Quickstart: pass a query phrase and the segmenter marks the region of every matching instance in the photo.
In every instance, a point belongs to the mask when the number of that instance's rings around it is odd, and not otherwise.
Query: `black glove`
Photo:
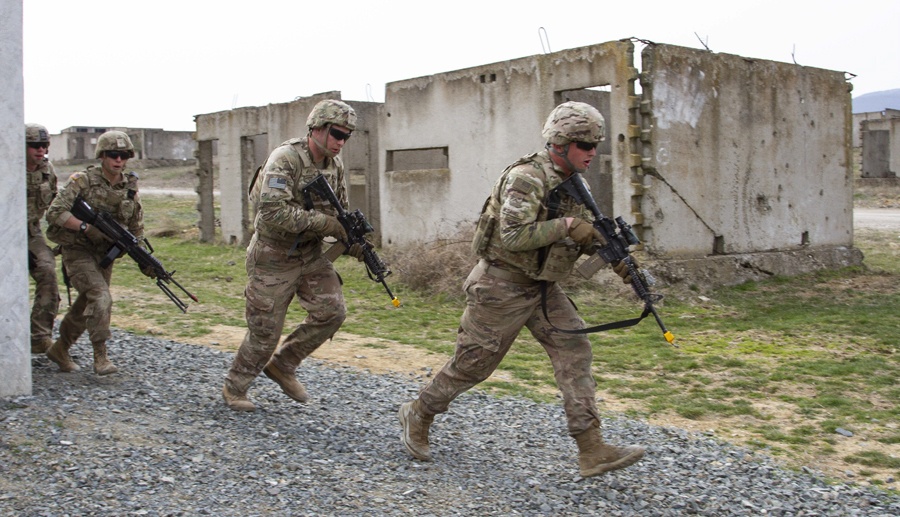
[[[623,279],[623,283],[628,284],[632,284],[632,278],[630,275],[629,269],[625,261],[622,260],[612,265],[614,271]],[[637,261],[632,258],[633,264],[635,268],[639,267]]]
[[[348,255],[355,258],[359,261],[365,260],[363,254],[365,250],[365,246],[358,243],[353,243],[347,251]],[[366,242],[367,246],[370,243]]]
[[[568,229],[568,234],[572,239],[574,241],[582,246],[591,246],[596,240],[602,245],[605,241],[599,231],[590,223],[580,218],[574,218]]]
[[[347,235],[343,226],[336,217],[324,214],[317,214],[310,223],[309,228],[311,230],[323,237],[329,236],[345,242],[347,241]]]

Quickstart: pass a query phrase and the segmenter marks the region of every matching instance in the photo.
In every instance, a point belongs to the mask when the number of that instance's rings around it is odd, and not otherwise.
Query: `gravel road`
[[[632,467],[596,478],[579,478],[574,441],[566,435],[560,404],[540,404],[518,398],[494,398],[475,391],[463,395],[432,427],[433,463],[422,463],[409,458],[399,441],[398,406],[414,395],[425,379],[373,374],[308,360],[299,371],[313,399],[303,406],[290,400],[269,380],[261,376],[250,391],[260,409],[254,413],[235,413],[225,408],[220,399],[221,382],[233,355],[208,348],[115,331],[109,351],[121,372],[104,378],[90,373],[90,346],[84,339],[73,347],[73,355],[87,369],[63,375],[43,356],[33,357],[33,396],[0,401],[0,514],[28,516],[72,515],[225,516],[284,515],[454,515],[753,516],[900,516],[900,496],[845,484],[827,484],[814,470],[788,471],[764,455],[729,445],[714,438],[607,414],[604,433],[609,442],[640,444],[647,448],[645,459]]]

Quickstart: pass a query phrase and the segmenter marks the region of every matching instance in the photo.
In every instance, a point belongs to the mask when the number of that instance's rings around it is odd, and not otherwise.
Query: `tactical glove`
[[[574,241],[582,246],[590,246],[596,241],[602,244],[605,242],[602,236],[598,230],[594,228],[592,224],[580,218],[574,218],[568,229],[568,234],[572,239]]]
[[[84,233],[87,238],[95,245],[101,245],[106,244],[112,242],[112,239],[111,239],[93,225],[88,225],[88,226]]]
[[[363,261],[364,257],[363,258],[363,253],[365,249],[364,245],[357,243],[353,243],[347,251],[347,254],[355,258],[359,261]]]
[[[309,229],[315,232],[322,237],[330,236],[345,242],[347,241],[347,235],[343,226],[336,217],[320,213],[315,215],[312,219],[309,225]]]
[[[156,279],[156,272],[154,268],[150,265],[148,265],[141,268],[141,272],[146,276],[152,279]]]
[[[621,260],[613,265],[613,270],[623,279],[623,283],[627,284],[631,284],[632,278],[630,275],[629,269],[625,261]],[[637,269],[638,265],[636,260],[632,258],[633,264]]]

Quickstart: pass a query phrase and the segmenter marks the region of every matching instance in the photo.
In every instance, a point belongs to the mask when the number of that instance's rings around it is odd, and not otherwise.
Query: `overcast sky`
[[[122,0],[116,1],[24,0],[25,121],[45,124],[53,134],[74,125],[163,128],[169,130],[195,130],[193,116],[245,106],[260,106],[337,89],[345,100],[383,101],[385,83],[544,53],[594,44],[630,37],[702,49],[701,39],[714,52],[787,62],[855,74],[853,96],[900,87],[900,0],[819,0],[607,1],[560,2],[552,0],[340,1],[261,0],[246,2],[186,0]]]

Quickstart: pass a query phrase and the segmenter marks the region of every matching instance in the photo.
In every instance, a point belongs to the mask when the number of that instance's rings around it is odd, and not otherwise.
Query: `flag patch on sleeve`
[[[287,185],[287,179],[282,177],[271,177],[268,181],[267,186],[270,188],[278,189],[282,190],[286,189]]]

